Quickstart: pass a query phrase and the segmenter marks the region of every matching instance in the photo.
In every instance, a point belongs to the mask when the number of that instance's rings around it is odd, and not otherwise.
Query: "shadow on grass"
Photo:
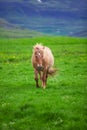
[[[22,104],[19,108],[19,109],[16,110],[14,114],[15,118],[18,119],[22,119],[26,117],[33,117],[31,116],[36,115],[36,110],[34,105],[33,107],[33,105],[29,103],[24,103],[26,104]]]
[[[60,113],[52,112],[48,111],[50,112],[45,112],[39,116],[41,117],[43,122],[48,123],[51,125],[56,126],[61,126],[63,124],[64,120],[63,118],[64,118],[62,114]]]

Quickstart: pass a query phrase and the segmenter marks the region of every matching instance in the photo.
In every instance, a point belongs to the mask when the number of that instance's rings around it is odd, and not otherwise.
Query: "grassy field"
[[[87,39],[80,38],[58,37],[39,37],[41,38],[21,39],[0,39],[0,130],[87,130],[87,101],[86,97],[87,93]],[[32,46],[37,42],[41,42],[51,48],[55,58],[55,66],[58,70],[57,74],[53,77],[49,77],[47,87],[44,91],[42,88],[37,89],[35,86],[34,76],[33,69],[31,64]]]

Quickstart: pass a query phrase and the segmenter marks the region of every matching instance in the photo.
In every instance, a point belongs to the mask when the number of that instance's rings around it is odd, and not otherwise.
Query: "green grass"
[[[41,38],[21,39],[0,39],[0,130],[87,130],[87,102],[86,98],[87,92],[87,39],[80,38],[58,37],[39,37]],[[32,46],[37,42],[41,42],[51,48],[53,52],[55,59],[55,65],[58,69],[57,74],[53,77],[49,77],[46,90],[41,89],[43,88],[36,89],[35,85],[33,68],[31,64]]]

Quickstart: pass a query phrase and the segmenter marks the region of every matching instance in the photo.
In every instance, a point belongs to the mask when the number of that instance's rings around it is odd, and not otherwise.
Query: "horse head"
[[[35,58],[37,65],[37,67],[36,67],[38,71],[42,71],[43,69],[43,50],[42,46],[37,46],[33,49],[35,49],[35,53],[33,54],[35,54]]]

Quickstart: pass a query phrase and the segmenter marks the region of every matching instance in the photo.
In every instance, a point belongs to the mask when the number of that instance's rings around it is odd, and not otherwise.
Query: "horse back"
[[[53,66],[54,62],[54,58],[51,50],[47,47],[45,47],[44,50],[43,58],[45,61],[49,66]]]

